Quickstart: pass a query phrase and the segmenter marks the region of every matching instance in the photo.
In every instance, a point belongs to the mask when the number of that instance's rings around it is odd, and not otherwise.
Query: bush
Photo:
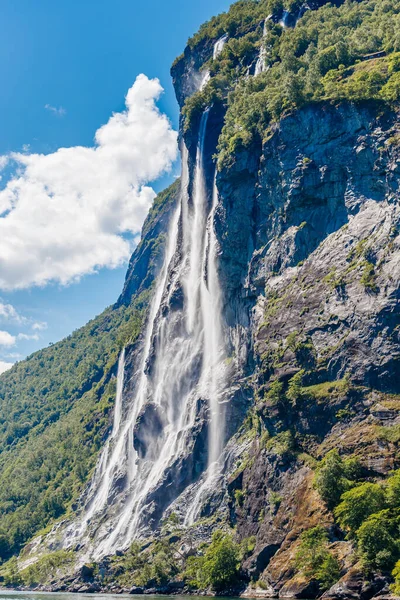
[[[266,395],[266,400],[270,401],[274,405],[279,404],[284,398],[283,387],[283,383],[278,380],[274,380],[271,384],[269,389]]]
[[[391,591],[396,595],[400,595],[400,560],[398,560],[392,572],[392,576],[394,577],[394,582],[390,587]]]
[[[400,469],[392,474],[387,480],[385,486],[385,492],[387,504],[391,507],[395,508],[400,506]]]
[[[321,590],[325,590],[332,586],[340,577],[340,567],[337,559],[328,548],[328,536],[326,530],[321,526],[317,526],[302,533],[300,540],[300,545],[295,557],[295,566],[298,572],[303,573],[306,577],[315,579],[319,582]]]
[[[234,542],[232,536],[221,531],[218,531],[213,534],[211,543],[203,556],[189,557],[187,562],[186,575],[191,586],[204,589],[210,586],[216,591],[221,591],[227,589],[236,582],[238,574],[240,555],[240,548],[238,544]]]
[[[289,381],[288,389],[286,393],[286,397],[294,404],[301,398],[302,394],[302,382],[305,371],[301,370],[293,376]]]

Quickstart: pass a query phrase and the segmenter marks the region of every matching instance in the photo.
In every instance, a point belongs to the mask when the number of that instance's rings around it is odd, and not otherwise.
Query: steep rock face
[[[165,241],[172,213],[176,206],[178,201],[180,190],[180,181],[178,178],[174,183],[161,193],[157,197],[146,219],[142,229],[142,238],[131,258],[128,267],[123,290],[117,304],[129,304],[133,296],[141,293],[149,288],[160,270],[163,259]]]
[[[229,172],[223,172],[217,177],[223,205],[218,231],[224,232],[221,244],[221,274],[228,290],[244,292],[249,299],[258,297],[253,313],[256,351],[260,357],[281,348],[290,333],[297,332],[300,340],[310,339],[313,355],[325,379],[339,378],[349,371],[357,382],[386,391],[399,392],[396,364],[399,351],[396,327],[398,323],[397,304],[399,291],[398,268],[398,240],[399,146],[391,143],[399,132],[395,113],[378,117],[376,107],[343,105],[338,108],[327,105],[307,108],[282,120],[257,156],[254,152],[244,153]],[[294,357],[285,362],[288,368],[298,365]]]
[[[211,524],[196,523],[182,546],[209,540],[213,529],[235,524],[239,541],[255,538],[254,547],[241,564],[244,580],[261,581],[270,596],[312,598],[322,593],[316,582],[295,572],[294,559],[302,532],[321,524],[328,531],[332,550],[339,559],[342,579],[327,597],[348,597],[364,588],[366,597],[372,597],[375,588],[368,588],[359,569],[351,570],[355,547],[345,539],[312,484],[315,463],[335,447],[345,455],[358,457],[369,478],[380,478],[399,466],[397,442],[386,432],[400,423],[398,400],[385,394],[400,393],[398,369],[399,353],[399,165],[400,153],[398,116],[373,103],[332,105],[320,103],[308,106],[273,123],[263,141],[237,150],[231,164],[215,174],[218,196],[214,222],[218,245],[218,270],[230,370],[222,400],[227,406],[225,435],[227,442],[224,474],[205,498],[198,517],[211,517]],[[162,480],[150,490],[146,516],[149,534],[160,529],[161,520],[174,511],[182,520],[197,491],[195,487],[207,467],[209,409],[199,397],[189,441],[165,471]],[[160,270],[168,224],[178,197],[178,183],[165,193],[160,210],[155,206],[144,227],[143,238],[131,260],[119,304],[128,304],[137,293],[148,291]],[[212,56],[213,44],[207,39],[197,47],[189,47],[173,68],[175,88],[180,105],[200,87],[204,62]],[[133,446],[141,459],[153,459],[162,440],[162,413],[149,401],[138,414],[133,431]],[[214,155],[224,120],[224,102],[215,102],[209,109],[203,156],[208,205],[211,199],[215,170]],[[142,338],[126,348],[124,397],[133,398]],[[285,391],[295,373],[303,373],[304,394],[289,402],[287,398],[274,403],[268,395],[273,382],[280,381]],[[184,305],[183,287],[176,278],[163,296],[157,317],[176,314]],[[180,136],[188,148],[189,196],[192,192],[200,118]],[[118,468],[109,500],[111,506],[121,490],[128,495],[127,468]],[[178,245],[170,271],[175,278],[184,249]],[[157,338],[144,369],[153,374]]]
[[[399,394],[399,242],[400,152],[398,115],[372,102],[357,105],[345,103],[336,106],[322,103],[303,108],[271,126],[266,142],[238,150],[231,165],[217,174],[219,201],[214,222],[220,246],[219,274],[223,290],[224,315],[232,335],[232,355],[241,374],[243,388],[248,387],[255,402],[254,410],[271,442],[263,443],[262,436],[244,448],[239,474],[227,475],[231,519],[241,540],[255,535],[255,549],[242,565],[247,575],[264,583],[259,593],[288,597],[313,597],[321,593],[317,586],[295,574],[293,563],[301,532],[322,523],[330,533],[332,548],[345,574],[354,560],[354,548],[333,525],[333,518],[313,488],[312,462],[338,446],[345,455],[358,457],[371,476],[382,477],[399,466],[397,443],[384,437],[382,427],[390,429],[399,423],[399,405],[385,393]],[[264,395],[275,378],[286,383],[298,371],[305,370],[303,386],[322,386],[325,391],[299,406],[273,406]],[[292,432],[294,446],[278,447],[284,432]],[[350,390],[328,385],[345,377],[351,382]],[[176,77],[177,97],[182,102],[187,91]],[[379,591],[364,581],[365,597],[370,597]],[[239,444],[242,438],[236,436],[229,444]],[[191,143],[192,130],[184,138]],[[342,594],[332,589],[332,597]],[[338,589],[347,589],[345,581]]]

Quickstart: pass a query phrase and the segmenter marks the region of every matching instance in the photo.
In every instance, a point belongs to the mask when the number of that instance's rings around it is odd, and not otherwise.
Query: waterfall
[[[298,22],[301,17],[309,10],[311,10],[309,5],[306,3],[305,3],[301,5],[298,15],[297,15],[295,24],[296,26]]]
[[[228,38],[228,34],[224,34],[218,39],[214,45],[213,54],[213,59],[215,60],[219,55],[222,51],[225,44]]]
[[[265,38],[267,34],[267,23],[272,17],[272,13],[266,17],[264,22],[263,31],[263,35],[262,44],[260,48],[259,55],[255,67],[254,76],[258,75],[266,70],[265,59],[266,59],[267,51],[265,45]]]
[[[279,23],[284,29],[288,27],[288,19],[290,15],[290,13],[288,10],[284,10],[282,16],[282,17],[279,21]]]
[[[228,34],[225,34],[219,38],[215,43],[213,49],[213,61],[217,58],[222,51],[225,44],[228,38]],[[211,78],[210,71],[208,70],[204,72],[204,73],[200,81],[199,89],[202,90],[207,84]]]
[[[224,411],[220,399],[225,380],[225,348],[222,317],[222,301],[217,268],[218,244],[214,227],[214,219],[218,203],[218,195],[215,180],[212,191],[207,186],[204,161],[209,111],[205,110],[200,124],[192,185],[189,185],[189,158],[184,144],[182,150],[182,184],[180,204],[172,220],[163,265],[156,283],[143,341],[134,366],[127,382],[126,351],[122,351],[119,360],[116,402],[112,434],[106,443],[85,498],[85,505],[79,519],[67,528],[64,545],[71,546],[79,541],[92,547],[90,557],[95,559],[126,547],[148,527],[153,511],[157,509],[157,496],[165,509],[178,495],[174,487],[165,489],[165,483],[176,471],[188,476],[184,469],[180,471],[181,462],[188,453],[199,418],[208,421],[206,483],[218,474],[224,442]],[[188,506],[188,512],[198,512],[198,498],[195,510]],[[188,480],[180,491],[194,481]],[[203,406],[209,407],[204,414]]]
[[[125,357],[125,349],[124,347],[120,354],[118,363],[117,382],[116,395],[114,411],[114,419],[112,432],[110,437],[114,438],[118,432],[120,427],[122,412],[122,398],[124,379]]]

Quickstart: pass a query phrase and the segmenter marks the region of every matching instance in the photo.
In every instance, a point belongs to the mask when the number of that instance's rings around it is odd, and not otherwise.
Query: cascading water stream
[[[114,438],[117,434],[119,430],[121,421],[122,413],[122,397],[124,380],[125,358],[125,349],[124,347],[120,354],[118,364],[117,381],[116,396],[114,410],[114,419],[112,432],[111,434],[111,438]]]
[[[215,43],[213,49],[213,60],[215,60],[221,53],[228,38],[228,34],[223,34]],[[202,90],[207,84],[211,78],[210,71],[208,70],[204,72],[204,73],[200,83],[199,89]]]
[[[288,26],[288,21],[290,14],[291,13],[287,10],[284,10],[282,16],[282,17],[279,21],[279,23],[283,29],[286,29]]]
[[[266,70],[265,60],[267,55],[267,52],[264,41],[266,37],[267,33],[267,23],[272,17],[272,13],[266,17],[264,22],[263,31],[263,37],[262,44],[260,49],[259,54],[255,67],[254,76],[258,75]]]
[[[205,110],[201,120],[193,176],[193,185],[189,186],[188,154],[184,146],[182,152],[182,186],[180,206],[172,220],[163,266],[157,281],[141,351],[127,382],[126,352],[122,351],[119,360],[114,424],[110,438],[106,443],[87,494],[86,503],[79,522],[67,528],[66,545],[70,546],[80,540],[92,545],[91,556],[96,559],[125,547],[145,528],[154,508],[154,498],[173,468],[178,468],[193,439],[194,426],[201,406],[208,405],[208,459],[206,481],[219,472],[219,462],[224,440],[224,410],[218,399],[224,387],[225,353],[221,313],[221,297],[217,267],[218,245],[213,224],[218,198],[215,182],[212,194],[207,190],[204,160],[209,111]],[[183,303],[177,307],[172,300],[183,291]],[[188,512],[198,512],[198,499],[195,510],[188,506]]]

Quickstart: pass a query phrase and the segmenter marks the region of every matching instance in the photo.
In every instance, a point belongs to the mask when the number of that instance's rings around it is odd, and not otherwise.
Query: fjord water
[[[122,597],[128,598],[132,598],[132,595],[124,594],[101,594],[95,593],[89,594],[56,592],[58,593],[48,592],[24,592],[8,590],[0,591],[0,600],[82,600],[86,600],[89,598],[92,600],[115,600]],[[179,595],[163,595],[163,600],[174,600],[187,599],[187,596]],[[155,599],[159,600],[160,596],[150,595],[143,596],[148,599]],[[204,596],[197,596],[193,595],[189,597],[195,600],[200,600],[200,598],[204,600]],[[220,597],[221,600],[236,600],[236,597]]]
[[[218,244],[214,228],[214,218],[218,203],[217,184],[207,186],[204,159],[209,111],[205,110],[201,118],[193,177],[190,182],[188,153],[183,144],[182,153],[183,172],[180,203],[172,219],[167,241],[164,262],[156,283],[143,341],[129,386],[125,387],[126,369],[126,353],[124,348],[119,358],[113,431],[104,447],[85,498],[84,507],[77,521],[67,527],[65,538],[67,548],[82,542],[92,558],[96,559],[125,547],[146,528],[153,493],[163,482],[169,469],[183,456],[189,443],[202,401],[208,403],[208,460],[205,473],[192,500],[185,508],[184,521],[190,525],[200,512],[203,500],[220,474],[224,435],[224,406],[221,400],[225,379],[225,351],[222,319],[221,294],[217,267]],[[143,427],[140,449],[135,436],[135,428],[150,407],[156,426]],[[174,297],[183,295],[182,306],[171,308]],[[227,39],[217,41],[219,51]]]

